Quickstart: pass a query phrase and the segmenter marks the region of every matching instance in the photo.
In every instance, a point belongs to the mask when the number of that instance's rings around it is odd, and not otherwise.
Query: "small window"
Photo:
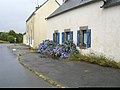
[[[82,49],[86,48],[87,44],[87,35],[86,30],[82,30],[81,33],[81,39],[82,37],[81,44],[81,48],[84,48]]]
[[[53,34],[53,41],[58,43],[59,45],[60,39],[60,33],[56,32],[54,33]]]
[[[54,42],[57,42],[58,34],[59,33],[54,33]]]
[[[87,29],[89,30],[78,30],[77,33],[77,46],[81,48],[82,49],[90,48],[91,46],[91,30]]]
[[[31,45],[32,43],[32,35],[31,37]]]
[[[66,32],[62,32],[62,43],[64,43],[64,41],[68,41],[73,42],[73,32],[72,31],[68,31]]]
[[[30,35],[29,37],[29,46],[30,44]]]
[[[32,29],[31,31],[31,45],[32,43]]]
[[[70,32],[65,32],[65,41],[69,41],[70,39]]]

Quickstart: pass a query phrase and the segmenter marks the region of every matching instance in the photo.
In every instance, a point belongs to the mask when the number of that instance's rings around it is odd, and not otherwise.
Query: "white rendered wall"
[[[79,8],[65,13],[58,16],[52,18],[48,20],[47,37],[47,38],[52,40],[52,37],[54,30],[59,30],[60,33],[65,32],[64,31],[64,29],[71,29],[72,32],[73,30],[73,39],[75,44],[77,44],[77,30],[79,30],[79,27],[84,26],[88,26],[91,31],[91,48],[87,49],[81,49],[81,52],[87,54],[93,53],[98,54],[102,54],[117,61],[120,61],[120,26],[120,6],[116,6],[104,9],[99,7],[102,6],[103,2],[101,1],[88,5],[84,6]],[[62,42],[62,35],[60,34],[60,42]]]

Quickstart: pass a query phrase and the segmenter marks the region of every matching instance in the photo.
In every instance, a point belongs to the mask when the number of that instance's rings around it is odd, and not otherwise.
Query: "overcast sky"
[[[14,30],[18,33],[24,33],[26,29],[26,25],[25,22],[26,20],[31,14],[35,9],[35,8],[37,5],[37,0],[0,0],[0,32],[6,32],[10,30]],[[38,0],[38,4],[40,5],[46,1],[47,0]],[[61,0],[56,0],[60,3],[63,1]]]

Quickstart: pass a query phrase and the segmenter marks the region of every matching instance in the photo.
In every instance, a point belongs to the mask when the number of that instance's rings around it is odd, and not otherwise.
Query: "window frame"
[[[55,30],[53,34],[53,41],[58,43],[59,45],[60,41],[60,33],[57,31],[59,30]]]
[[[70,41],[68,39],[68,35],[70,35],[71,30],[69,29],[65,29],[64,32],[64,41]],[[70,38],[69,37],[69,39],[70,39]]]
[[[91,29],[88,29],[88,26],[83,26],[79,28],[81,29],[77,31],[77,46],[81,48],[79,49],[86,49],[91,47]],[[86,33],[86,45],[84,45],[84,40],[85,42],[84,37],[84,33]],[[90,44],[88,46],[88,41]],[[90,35],[89,37],[87,36]],[[80,39],[79,40],[79,38],[80,38]]]
[[[62,32],[62,39],[63,39],[64,38],[64,40],[63,40],[62,40],[62,42],[63,44],[63,41],[66,42],[64,41],[68,41],[73,42],[73,31],[70,30],[72,29],[64,29],[64,32]],[[69,35],[69,39],[68,37]]]

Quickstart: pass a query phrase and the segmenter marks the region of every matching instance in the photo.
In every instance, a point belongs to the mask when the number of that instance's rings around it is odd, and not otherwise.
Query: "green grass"
[[[5,41],[0,40],[0,43],[7,43],[9,42]]]
[[[25,44],[21,43],[18,43],[19,46],[23,46]]]
[[[90,62],[88,63],[96,64],[102,66],[115,68],[119,68],[120,70],[120,62],[116,62],[108,58],[105,58],[107,57],[100,55],[102,56],[92,55],[86,55],[79,54],[75,55],[71,55],[69,59],[68,57],[68,60],[81,61]]]

